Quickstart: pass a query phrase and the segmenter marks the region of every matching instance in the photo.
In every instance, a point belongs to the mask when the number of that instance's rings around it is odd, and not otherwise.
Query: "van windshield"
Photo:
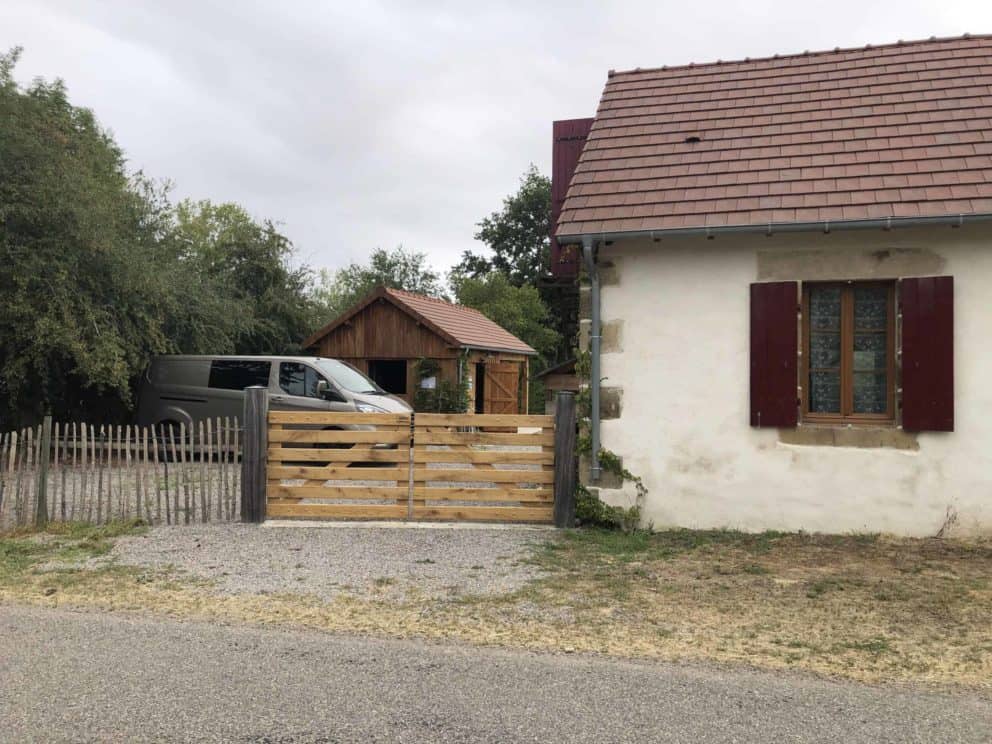
[[[365,394],[384,394],[384,391],[371,380],[353,367],[337,360],[327,359],[321,359],[316,362],[316,366],[329,377],[341,388],[352,393]]]

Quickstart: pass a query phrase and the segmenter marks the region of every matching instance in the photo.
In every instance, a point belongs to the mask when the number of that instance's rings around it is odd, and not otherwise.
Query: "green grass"
[[[45,563],[77,564],[93,558],[106,555],[112,548],[114,539],[121,536],[142,533],[147,528],[139,521],[129,521],[97,526],[79,523],[54,523],[41,531],[21,529],[0,535],[0,583],[8,583]],[[71,572],[75,569],[60,569],[64,572]],[[57,574],[58,570],[49,573]]]

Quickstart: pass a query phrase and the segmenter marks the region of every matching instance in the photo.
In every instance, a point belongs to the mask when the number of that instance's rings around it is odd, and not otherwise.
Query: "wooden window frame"
[[[843,281],[803,282],[802,287],[801,322],[802,362],[800,368],[801,409],[803,422],[809,423],[843,425],[852,424],[883,425],[895,425],[896,418],[896,281],[870,281],[847,280]],[[887,388],[886,412],[882,414],[853,413],[853,391],[854,371],[853,367],[854,309],[854,288],[871,286],[886,288],[888,305],[886,382]],[[836,287],[841,289],[841,365],[840,369],[841,395],[841,410],[840,414],[811,412],[809,406],[810,342],[811,337],[809,308],[810,290],[814,288]]]

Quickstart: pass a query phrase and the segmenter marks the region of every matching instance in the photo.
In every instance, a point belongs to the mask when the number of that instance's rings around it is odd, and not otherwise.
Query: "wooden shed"
[[[460,383],[460,366],[469,387],[468,413],[527,413],[529,359],[537,353],[534,349],[476,310],[430,297],[384,287],[379,287],[354,306],[309,337],[303,346],[317,355],[342,359],[364,372],[386,390],[413,404],[416,392],[419,388],[435,388],[444,380]],[[421,378],[421,358],[433,362],[437,369],[436,375]]]

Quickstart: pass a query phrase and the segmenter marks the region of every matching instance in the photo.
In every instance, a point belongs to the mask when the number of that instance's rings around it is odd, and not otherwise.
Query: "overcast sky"
[[[18,78],[64,78],[74,104],[90,107],[126,151],[132,168],[174,182],[176,196],[239,202],[257,217],[272,218],[294,242],[302,262],[331,269],[397,244],[428,253],[434,266],[446,270],[474,241],[475,223],[498,207],[531,161],[550,173],[551,120],[593,115],[608,70],[770,55],[927,37],[992,32],[992,3],[987,0],[728,1],[552,2],[408,2],[314,1],[118,0],[0,0],[0,48],[25,47]]]

